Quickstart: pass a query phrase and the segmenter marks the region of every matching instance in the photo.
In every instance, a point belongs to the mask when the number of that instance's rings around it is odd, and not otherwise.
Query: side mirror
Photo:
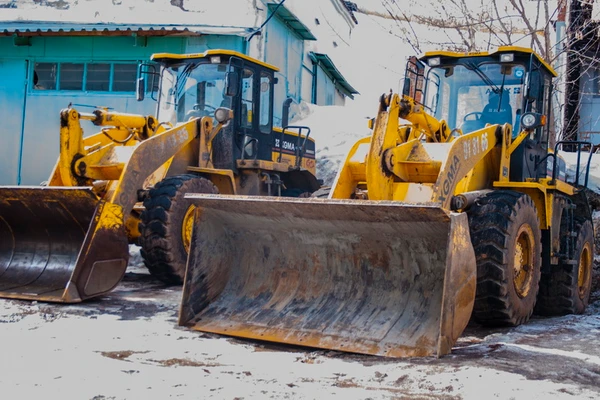
[[[143,101],[145,96],[145,77],[141,77],[137,79],[136,84],[136,100],[139,101]]]
[[[231,72],[227,72],[225,80],[226,80],[226,87],[225,92],[226,96],[236,96],[238,93],[240,82],[239,75],[238,73],[234,71],[229,71]]]
[[[542,88],[540,72],[536,71],[531,71],[529,78],[529,82],[526,96],[528,101],[532,102],[538,99],[541,93]]]
[[[281,124],[282,128],[284,128],[288,126],[289,122],[289,115],[290,107],[293,101],[293,99],[292,98],[288,98],[283,102],[282,109],[282,120]]]

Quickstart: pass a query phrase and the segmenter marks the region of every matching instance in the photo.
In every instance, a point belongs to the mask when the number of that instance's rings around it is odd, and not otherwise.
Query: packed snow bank
[[[600,194],[600,154],[592,154],[589,160],[589,169],[588,188],[593,191]],[[577,169],[577,153],[560,151],[559,154],[565,161],[567,170],[567,175],[568,181],[572,181],[575,176]],[[580,160],[579,176],[579,180],[582,184],[585,179],[585,175],[588,163],[588,159],[589,153],[582,152]]]
[[[317,171],[317,177],[324,180],[324,185],[329,186],[333,183],[336,174],[351,148],[358,139],[370,135],[370,131],[367,125],[368,119],[375,116],[377,111],[377,103],[374,103],[373,110],[363,110],[349,106],[319,106],[302,102],[296,109],[291,124],[308,126],[311,130],[310,136],[315,139],[316,145]]]

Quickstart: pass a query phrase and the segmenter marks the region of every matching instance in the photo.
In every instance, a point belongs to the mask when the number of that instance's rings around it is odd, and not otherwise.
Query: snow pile
[[[588,189],[600,194],[600,154],[592,154],[589,160],[589,168]],[[573,181],[577,170],[577,153],[571,152],[564,152],[562,151],[558,154],[565,160],[567,169],[567,175],[568,181]],[[580,160],[579,177],[579,181],[583,184],[588,163],[588,153],[582,152]]]
[[[34,22],[34,21],[93,24],[151,24],[164,26],[171,25],[214,26],[251,28],[255,26],[256,11],[251,1],[227,0],[197,2],[178,0],[62,0],[58,1],[34,0],[21,0],[18,5],[14,3],[9,4],[3,8],[0,14],[0,21],[9,21]]]
[[[317,177],[324,180],[324,185],[329,186],[333,183],[334,178],[351,148],[358,139],[370,135],[370,131],[367,125],[368,119],[375,116],[377,109],[377,103],[373,104],[373,110],[359,110],[351,106],[318,106],[302,102],[299,106],[290,124],[308,126],[311,130],[310,136],[315,139],[316,145],[317,171]]]

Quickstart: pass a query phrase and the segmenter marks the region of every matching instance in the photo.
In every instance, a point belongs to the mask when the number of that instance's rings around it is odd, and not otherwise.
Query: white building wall
[[[351,33],[355,25],[350,14],[340,0],[286,0],[282,6],[295,15],[318,40],[305,40],[298,37],[275,16],[266,23],[259,35],[254,35],[247,43],[247,53],[251,56],[277,66],[281,70],[276,75],[279,79],[275,94],[275,119],[277,123],[282,114],[279,105],[289,96],[296,102],[313,102],[315,95],[313,85],[317,85],[316,101],[320,105],[344,105],[347,97],[338,90],[321,68],[314,68],[313,63],[307,55],[311,52],[326,53],[336,65],[339,71],[344,75],[344,67],[342,60],[347,59],[347,55],[350,50]],[[256,26],[260,27],[269,17],[270,11],[267,4],[278,4],[280,1],[263,1],[256,4]]]
[[[351,51],[351,43],[352,31],[356,26],[341,0],[288,0],[284,3],[293,13],[298,16],[317,38],[317,41],[305,41],[305,54],[312,52],[327,54],[335,64],[342,75],[348,80],[348,74],[345,70],[344,60],[349,59],[348,55]],[[344,105],[347,97],[337,90],[329,78],[327,86],[329,100],[322,101],[323,97],[317,94],[317,105]],[[305,57],[304,65],[312,70],[312,62]],[[321,92],[323,84],[317,84],[318,91]],[[303,96],[302,100],[310,102],[311,98]],[[303,80],[303,85],[310,84]],[[319,76],[324,72],[320,69]]]

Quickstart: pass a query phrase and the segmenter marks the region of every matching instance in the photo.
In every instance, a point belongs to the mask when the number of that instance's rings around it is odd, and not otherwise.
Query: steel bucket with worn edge
[[[57,302],[74,303],[109,292],[117,285],[124,275],[129,255],[127,238],[123,222],[123,212],[121,206],[100,200],[89,188],[53,187],[0,187],[0,297]]]
[[[469,321],[475,297],[476,275],[475,256],[471,243],[466,215],[448,212],[433,204],[407,204],[391,201],[301,199],[188,194],[197,207],[180,311],[179,324],[196,330],[240,337],[352,352],[395,357],[427,356],[447,354]]]

